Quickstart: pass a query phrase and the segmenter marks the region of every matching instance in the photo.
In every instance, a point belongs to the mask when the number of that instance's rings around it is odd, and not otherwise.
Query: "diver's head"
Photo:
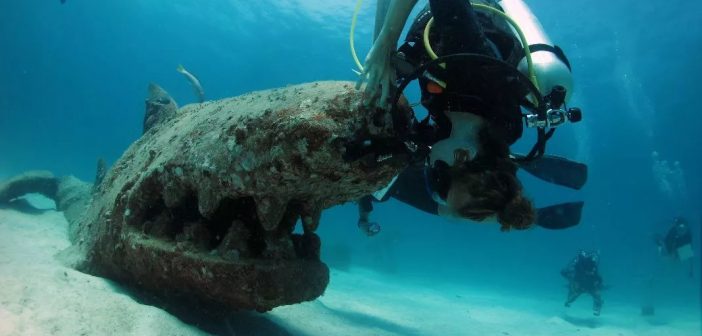
[[[687,233],[689,229],[687,221],[685,218],[679,216],[674,218],[674,223],[675,231],[677,235],[683,235]]]
[[[583,250],[579,252],[578,259],[579,259],[578,264],[582,270],[587,271],[593,272],[596,270],[599,260],[599,253],[595,251],[593,252],[589,252]]]
[[[517,166],[509,159],[509,147],[503,140],[491,132],[490,128],[486,127],[479,132],[479,143],[480,151],[472,157],[468,151],[460,149],[453,151],[453,164],[449,165],[436,160],[433,167],[433,184],[432,188],[435,192],[435,196],[439,196],[452,214],[464,218],[477,221],[482,221],[489,218],[495,217],[505,231],[512,229],[527,229],[534,223],[536,215],[532,203],[523,196],[521,184],[516,177]]]
[[[684,217],[678,216],[676,217],[675,217],[673,221],[676,226],[685,225],[687,224],[687,220]]]
[[[451,172],[452,180],[446,196],[447,206],[458,216],[472,220],[479,221],[495,217],[501,225],[501,230],[506,231],[513,229],[521,230],[529,228],[535,222],[535,211],[531,202],[522,195],[522,186],[511,169],[485,169],[475,170],[465,167],[454,167]]]

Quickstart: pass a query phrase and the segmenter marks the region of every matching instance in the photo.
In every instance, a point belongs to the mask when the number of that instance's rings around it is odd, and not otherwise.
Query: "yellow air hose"
[[[352,19],[352,22],[350,30],[349,40],[352,56],[361,74],[363,73],[364,69],[358,57],[355,49],[354,40],[354,34],[358,15],[362,4],[362,0],[357,0],[355,8]]]
[[[517,23],[507,14],[500,10],[490,6],[482,4],[472,4],[473,7],[487,11],[497,15],[503,18],[512,26],[519,36],[527,60],[528,72],[529,78],[536,88],[540,90],[533,65],[532,57],[529,45],[523,32]],[[362,4],[362,0],[357,0],[353,15],[349,38],[350,47],[353,58],[361,74],[363,73],[364,69],[356,53],[354,42],[354,36],[357,19]],[[430,44],[429,35],[434,20],[433,16],[426,25],[423,34],[423,42],[426,50],[432,60],[437,59],[438,55],[433,50]]]
[[[534,70],[531,52],[529,46],[529,45],[523,32],[517,23],[508,15],[500,10],[490,6],[482,4],[472,4],[475,8],[484,10],[500,16],[510,23],[517,33],[524,49],[525,55],[527,59],[529,78],[536,88],[540,90],[538,85],[538,81]],[[437,59],[438,55],[433,50],[430,44],[429,35],[434,20],[433,16],[426,25],[423,34],[423,43],[426,50],[432,60]]]

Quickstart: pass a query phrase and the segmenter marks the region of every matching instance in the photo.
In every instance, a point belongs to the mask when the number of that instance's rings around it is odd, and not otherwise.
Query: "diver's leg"
[[[573,283],[572,282],[569,286],[569,290],[566,301],[564,305],[569,308],[571,304],[572,303],[580,296],[582,292],[579,290],[577,285]]]
[[[593,313],[595,316],[599,316],[600,314],[603,302],[600,291],[598,290],[594,290],[589,293],[592,295],[593,299]]]
[[[479,22],[476,14],[470,2],[465,0],[429,0],[431,11],[434,18],[433,28],[440,32],[442,43],[442,48],[441,52],[444,54],[465,53],[477,53],[495,57],[493,49],[489,46],[488,41]]]

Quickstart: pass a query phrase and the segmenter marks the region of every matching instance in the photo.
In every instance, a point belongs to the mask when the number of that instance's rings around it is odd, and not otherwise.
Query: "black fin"
[[[544,181],[566,187],[578,190],[582,188],[587,181],[588,171],[587,165],[560,157],[551,155],[544,155],[543,157],[527,162],[517,162],[520,167],[530,174]],[[513,155],[517,158],[523,157],[520,155]]]
[[[578,225],[581,218],[584,202],[569,202],[546,207],[544,208],[537,209],[537,220],[536,225],[547,229],[556,230],[564,229]]]

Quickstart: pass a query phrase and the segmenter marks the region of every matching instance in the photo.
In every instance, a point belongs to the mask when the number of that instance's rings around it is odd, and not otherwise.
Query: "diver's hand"
[[[375,235],[379,233],[380,231],[380,226],[378,223],[374,222],[370,222],[363,220],[359,220],[357,224],[360,230],[368,236],[370,237]]]
[[[367,80],[364,95],[364,105],[369,108],[378,108],[389,111],[391,94],[396,82],[396,72],[392,60],[395,49],[395,44],[392,40],[385,38],[379,38],[373,46],[365,61],[364,68],[364,72],[360,75],[360,79],[357,83],[357,90]]]

